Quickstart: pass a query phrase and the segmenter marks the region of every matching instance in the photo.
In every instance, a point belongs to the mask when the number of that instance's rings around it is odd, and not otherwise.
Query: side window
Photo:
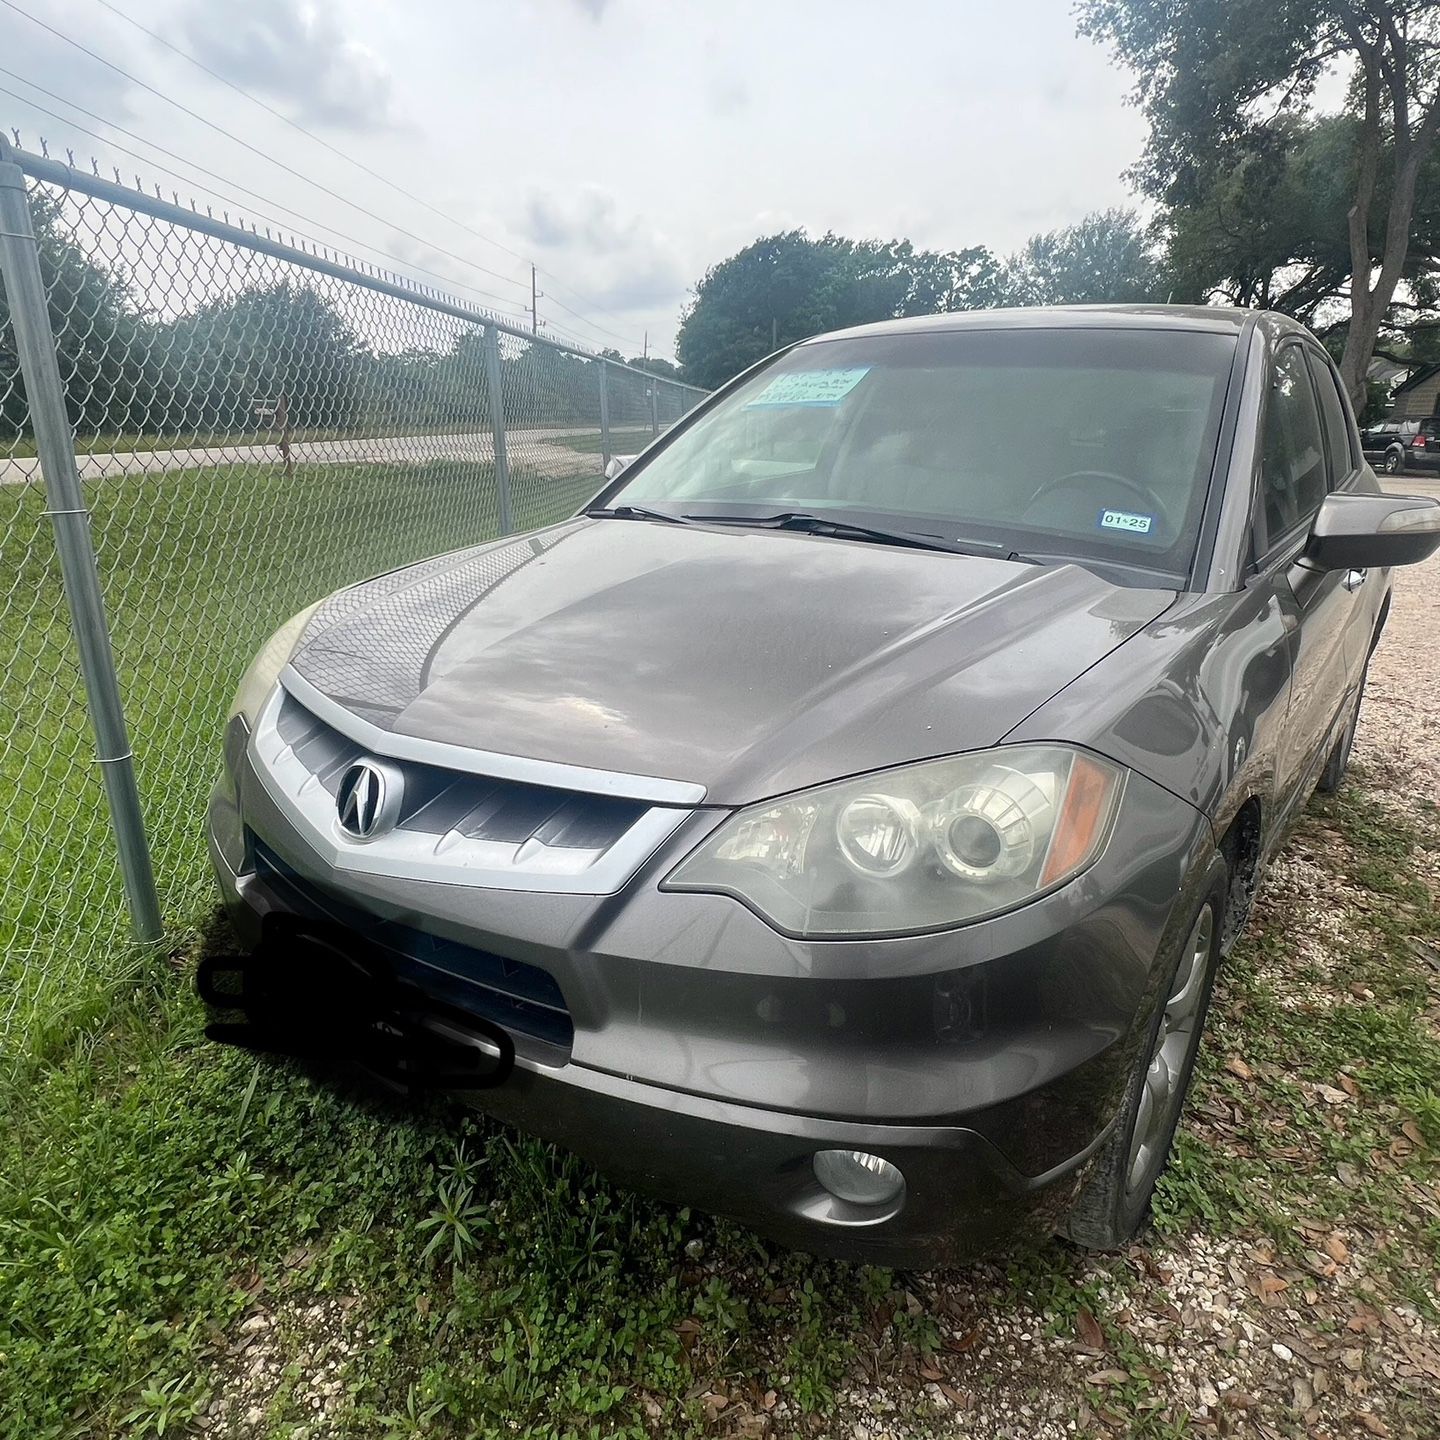
[[[1348,423],[1336,376],[1327,361],[1316,353],[1306,351],[1320,399],[1320,408],[1330,467],[1330,487],[1334,487],[1348,476],[1354,467]]]
[[[1276,362],[1269,399],[1262,458],[1262,483],[1268,544],[1273,543],[1311,518],[1326,494],[1328,481],[1320,419],[1305,358],[1298,344],[1284,348]]]

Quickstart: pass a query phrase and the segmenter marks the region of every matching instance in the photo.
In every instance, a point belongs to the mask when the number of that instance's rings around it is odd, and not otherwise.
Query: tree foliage
[[[1113,209],[1090,214],[1077,224],[1034,236],[1004,266],[999,287],[1006,305],[1037,305],[1163,302],[1169,289],[1146,228],[1133,210]]]
[[[131,303],[126,275],[93,261],[66,231],[56,202],[40,194],[32,200],[32,220],[58,362],[75,422],[94,427],[113,415],[121,425],[130,423],[149,406],[156,391],[165,388],[163,374],[148,337],[146,322]],[[10,434],[21,428],[27,413],[23,382],[11,336],[8,302],[0,289],[0,425]]]
[[[32,201],[42,274],[69,417],[81,432],[100,435],[146,433],[175,437],[247,432],[273,424],[275,402],[285,396],[287,424],[297,428],[365,427],[377,430],[489,425],[483,331],[479,324],[462,326],[441,343],[392,350],[345,312],[343,293],[326,293],[301,274],[211,294],[191,311],[160,317],[146,304],[145,292],[121,268],[102,265],[68,225],[60,205],[41,196]],[[599,424],[598,369],[591,361],[544,346],[506,345],[501,361],[504,394],[524,398],[528,413],[535,421]],[[0,292],[0,437],[28,431],[28,412],[5,304]],[[650,407],[643,379],[628,376],[612,386],[611,409],[617,421],[649,421]],[[663,375],[669,362],[653,360],[645,367]]]
[[[351,420],[359,403],[357,384],[362,361],[359,345],[348,324],[329,301],[308,285],[288,279],[210,301],[166,326],[166,352],[175,357],[179,429],[238,429],[254,423],[255,404],[286,397],[290,424],[343,426]]]
[[[1046,305],[1164,300],[1165,285],[1149,232],[1132,210],[1095,212],[1074,225],[1034,236],[1014,255],[1001,262],[983,245],[947,252],[917,250],[910,241],[858,241],[828,233],[817,241],[798,230],[759,239],[709,270],[697,287],[694,300],[683,318],[676,346],[688,381],[711,389],[782,345],[817,333],[891,318],[1004,305]]]
[[[1172,214],[1176,268],[1196,287],[1231,288],[1237,297],[1263,296],[1310,314],[1324,297],[1349,300],[1339,363],[1353,398],[1363,400],[1366,369],[1403,284],[1423,300],[1436,275],[1436,252],[1417,247],[1417,226],[1428,212],[1440,131],[1440,0],[1156,0],[1080,0],[1081,30],[1105,42],[1136,77],[1135,98],[1150,122],[1150,138],[1134,177]],[[1320,79],[1338,65],[1352,77],[1342,116],[1317,116],[1314,97]]]
[[[780,346],[819,332],[885,319],[993,304],[998,296],[998,266],[983,246],[956,252],[918,251],[909,240],[857,241],[829,233],[813,240],[801,229],[760,238],[706,272],[679,327],[677,351],[686,379],[712,388]]]
[[[681,373],[678,366],[670,361],[659,357],[632,356],[626,363],[632,368],[666,379],[679,380]]]

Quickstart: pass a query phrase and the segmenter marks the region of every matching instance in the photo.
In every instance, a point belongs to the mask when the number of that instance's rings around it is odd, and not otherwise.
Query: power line
[[[618,320],[616,316],[525,256],[400,185],[381,172],[366,164],[211,67],[189,52],[128,14],[109,0],[97,0],[102,6],[139,31],[291,128],[372,178],[388,186],[398,194],[488,244],[535,269],[576,297],[578,301]],[[579,321],[601,333],[633,345],[633,336],[616,332],[579,313],[552,294],[549,298]]]
[[[111,128],[116,129],[164,155],[263,203],[274,207],[308,225],[339,238],[344,245],[369,251],[407,270],[417,271],[441,282],[503,305],[511,303],[482,290],[410,261],[307,216],[285,204],[260,194],[118,126],[80,106],[0,67],[0,72],[15,78]],[[0,85],[0,92],[128,157],[203,191],[208,189],[219,199],[240,208],[239,204],[220,191],[215,190],[182,171],[177,171],[93,131],[13,90]],[[248,206],[260,219],[281,228],[280,219]],[[516,311],[498,311],[514,321],[523,318]],[[287,230],[293,224],[293,220],[283,224]]]
[[[523,282],[494,271],[400,226],[308,176],[239,137],[94,51],[9,0],[0,0],[2,4],[109,69],[260,158],[272,167],[280,169],[383,226],[433,250],[506,284],[524,289]]]
[[[344,245],[366,250],[406,269],[416,271],[501,306],[510,305],[514,302],[401,257],[304,214],[285,203],[266,196],[124,128],[69,99],[48,90],[4,67],[0,67],[0,72],[14,79],[163,155],[264,204],[271,205],[294,218],[284,222],[251,206],[253,213],[277,227],[290,227],[295,220],[338,238]],[[240,208],[239,202],[188,174],[171,169],[148,156],[139,154],[8,88],[0,87],[0,94],[5,94],[119,152],[202,191],[208,190],[219,199]],[[505,310],[506,318],[519,319],[521,314],[513,310]]]
[[[345,247],[369,252],[402,268],[399,274],[404,279],[408,270],[432,277],[447,288],[463,290],[501,305],[509,303],[487,292],[408,260],[310,217],[277,200],[267,197],[120,127],[71,101],[18,76],[2,66],[0,72],[13,77],[105,125],[132,136],[138,142],[264,203],[273,206],[293,219],[285,222],[253,206],[247,206],[251,214],[281,230],[290,228],[296,220],[337,237]],[[3,85],[0,92],[120,153],[184,183],[210,193],[223,202],[240,208],[239,202],[181,170],[167,166],[99,134]],[[582,353],[591,351],[594,343],[551,321],[545,327]],[[490,305],[484,308],[513,322],[523,321],[524,314]]]

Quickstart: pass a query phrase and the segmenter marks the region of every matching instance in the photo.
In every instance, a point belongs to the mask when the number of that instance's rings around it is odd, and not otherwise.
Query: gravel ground
[[[1356,749],[1371,779],[1388,789],[1412,785],[1431,798],[1440,795],[1440,648],[1440,560],[1439,556],[1429,562],[1397,572],[1390,617],[1382,644],[1373,657]]]

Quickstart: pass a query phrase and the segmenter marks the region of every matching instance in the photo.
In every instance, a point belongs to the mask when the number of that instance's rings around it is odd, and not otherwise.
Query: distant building
[[[1403,382],[1396,386],[1392,394],[1392,405],[1385,418],[1392,420],[1423,418],[1440,414],[1440,363],[1430,363],[1417,368]]]

